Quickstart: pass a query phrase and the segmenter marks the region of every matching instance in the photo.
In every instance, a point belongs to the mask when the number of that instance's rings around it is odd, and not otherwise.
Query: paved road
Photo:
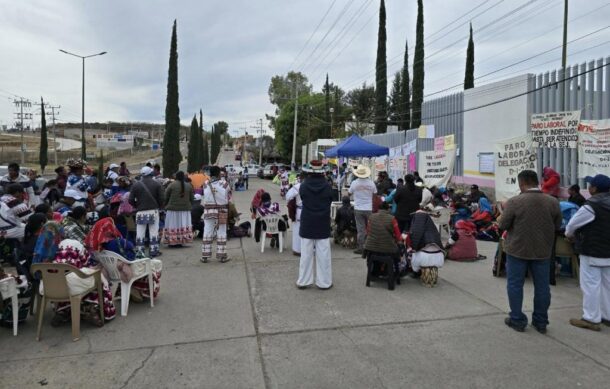
[[[57,151],[64,151],[76,149],[81,149],[81,142],[76,140],[64,138],[56,138],[56,142],[58,143]],[[18,134],[3,133],[3,135],[18,137],[22,135]],[[48,133],[49,141],[52,142],[53,138],[52,133]]]
[[[440,283],[436,288],[426,289],[417,280],[407,279],[393,292],[378,283],[365,287],[366,264],[350,251],[332,246],[334,287],[329,291],[295,289],[299,260],[291,255],[289,232],[287,249],[282,255],[268,247],[263,255],[251,238],[229,240],[228,247],[232,262],[201,264],[199,243],[180,249],[164,248],[161,294],[154,307],[131,302],[128,317],[118,317],[99,329],[83,323],[81,340],[72,343],[69,326],[54,328],[50,326],[51,311],[47,310],[41,342],[35,341],[35,320],[30,317],[15,338],[9,329],[0,329],[0,359],[3,369],[0,388],[39,387],[43,381],[47,388],[294,388],[406,388],[472,388],[507,387],[584,388],[607,387],[610,374],[610,327],[596,334],[571,327],[567,320],[580,314],[580,294],[575,280],[562,278],[552,290],[553,298],[548,335],[541,335],[530,328],[524,333],[517,333],[503,324],[507,308],[505,280],[491,277],[492,259],[471,263],[448,262],[440,272]],[[236,192],[235,197],[238,209],[246,215],[251,195],[260,187],[269,190],[274,199],[279,199],[279,189],[268,181],[252,178],[249,192]],[[491,259],[495,244],[479,242],[480,251]],[[531,312],[532,287],[528,281],[525,308]]]

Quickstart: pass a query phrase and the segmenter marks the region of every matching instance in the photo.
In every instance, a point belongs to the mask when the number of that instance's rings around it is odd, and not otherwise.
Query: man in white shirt
[[[581,319],[570,319],[570,324],[577,327],[600,332],[600,323],[610,326],[610,244],[608,232],[610,228],[610,178],[605,175],[599,174],[594,177],[586,177],[585,181],[590,184],[589,191],[592,196],[585,203],[572,217],[566,227],[565,235],[576,240],[576,250],[580,256],[580,285],[583,295],[583,314]]]
[[[353,195],[354,205],[354,212],[357,230],[357,235],[358,249],[353,252],[357,254],[362,254],[366,236],[366,230],[369,218],[372,213],[373,205],[373,195],[376,193],[377,189],[374,183],[370,178],[371,170],[367,167],[363,165],[359,165],[353,172],[353,175],[357,178],[350,184],[349,193]]]

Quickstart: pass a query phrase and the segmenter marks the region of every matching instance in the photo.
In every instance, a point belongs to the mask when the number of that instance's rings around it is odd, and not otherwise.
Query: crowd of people
[[[17,164],[9,165],[9,173],[0,179],[2,189],[0,226],[2,255],[10,258],[20,274],[35,285],[36,279],[29,271],[31,264],[45,262],[68,263],[80,269],[96,267],[95,252],[108,249],[130,260],[144,257],[157,258],[162,254],[161,247],[173,248],[191,244],[195,237],[202,239],[201,260],[205,264],[214,257],[213,244],[216,240],[215,258],[222,263],[230,260],[226,250],[227,239],[253,235],[257,242],[267,233],[268,216],[277,216],[279,233],[292,229],[291,253],[300,258],[296,287],[304,289],[314,285],[323,290],[333,287],[330,238],[370,261],[380,256],[392,259],[392,272],[383,264],[374,268],[375,275],[381,277],[410,274],[430,288],[437,284],[439,270],[447,259],[462,260],[484,259],[477,252],[476,239],[497,241],[502,237],[506,260],[507,290],[511,312],[505,324],[521,332],[529,320],[522,312],[523,282],[528,270],[535,282],[535,298],[532,325],[540,332],[545,332],[548,321],[550,270],[558,231],[564,231],[567,238],[575,240],[581,259],[580,281],[584,297],[584,317],[570,321],[575,326],[596,330],[610,319],[610,265],[608,240],[602,238],[608,222],[610,178],[601,175],[589,179],[591,198],[586,201],[577,185],[569,188],[569,198],[559,203],[557,172],[545,167],[540,184],[536,172],[524,171],[519,176],[521,195],[495,206],[477,185],[471,185],[468,193],[449,187],[428,187],[416,171],[394,182],[383,170],[374,181],[368,166],[341,167],[333,180],[322,161],[312,161],[293,179],[286,170],[279,171],[276,182],[280,185],[280,197],[286,201],[287,213],[263,188],[255,192],[250,205],[250,221],[242,221],[233,199],[233,191],[248,185],[244,177],[216,166],[189,174],[179,171],[168,178],[161,177],[159,166],[148,163],[133,177],[124,163],[110,164],[101,179],[80,159],[71,159],[56,170],[56,176],[38,189],[35,179],[21,174]],[[134,300],[139,301],[159,293],[162,263],[154,258],[154,290],[150,291],[147,282],[134,283]],[[100,324],[97,294],[91,293],[81,307],[84,318]],[[104,281],[104,320],[111,320],[116,313],[108,282]],[[69,304],[56,304],[54,324],[69,320]],[[347,188],[338,208],[333,202],[337,193],[332,184]],[[269,236],[271,248],[281,246],[276,233]],[[448,227],[448,240],[441,240],[442,227]]]

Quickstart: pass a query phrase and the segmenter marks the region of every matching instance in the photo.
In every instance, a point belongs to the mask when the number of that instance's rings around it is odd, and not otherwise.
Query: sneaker
[[[209,258],[203,257],[201,259],[202,264],[203,263],[208,263]]]
[[[359,255],[363,254],[363,250],[361,249],[356,249],[355,251],[354,249],[354,254],[358,254]]]
[[[594,323],[581,318],[582,319],[570,319],[569,323],[573,326],[594,331],[599,331],[601,330],[600,325],[599,323]]]
[[[546,334],[547,331],[546,326],[542,325],[533,324],[532,322],[532,327],[533,327],[541,334]]]
[[[521,326],[513,322],[510,317],[506,317],[508,318],[505,318],[504,323],[511,328],[518,332],[524,332],[525,330],[525,326]]]

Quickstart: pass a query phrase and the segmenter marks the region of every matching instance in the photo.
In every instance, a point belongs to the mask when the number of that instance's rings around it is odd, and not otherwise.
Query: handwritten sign
[[[578,141],[578,128],[580,120],[581,111],[566,111],[564,112],[558,112],[532,115],[531,120],[531,130],[533,146],[536,148],[554,148],[558,149],[567,148],[576,148]]]

